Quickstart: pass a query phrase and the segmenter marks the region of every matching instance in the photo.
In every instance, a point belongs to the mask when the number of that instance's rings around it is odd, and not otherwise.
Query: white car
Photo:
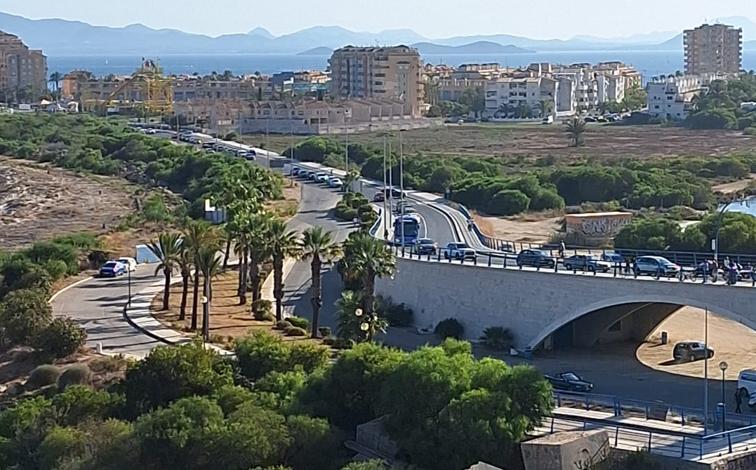
[[[322,173],[317,173],[314,178],[316,182],[321,183],[326,183],[328,180],[329,176],[325,173],[324,173],[320,172]]]
[[[476,251],[463,242],[450,242],[444,250],[444,257],[447,259],[476,259],[477,255]]]
[[[751,369],[749,370],[743,370],[740,372],[738,377],[737,392],[742,399],[744,404],[746,404],[750,407],[756,406],[756,370]]]
[[[339,188],[343,186],[343,182],[340,178],[336,177],[331,177],[328,181],[328,183],[329,187],[334,188]]]
[[[125,266],[127,271],[132,272],[136,270],[138,262],[134,258],[128,257],[122,257],[115,260],[118,262],[124,265]]]

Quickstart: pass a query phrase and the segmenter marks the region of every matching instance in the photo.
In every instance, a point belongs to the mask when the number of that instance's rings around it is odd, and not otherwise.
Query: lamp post
[[[404,255],[405,241],[405,223],[404,225],[405,208],[406,204],[405,199],[404,189],[403,170],[403,140],[402,136],[405,130],[406,129],[400,129],[399,134],[399,141],[400,163],[399,169],[400,173],[399,175],[400,179],[400,193],[401,215],[401,241],[402,255]]]
[[[708,412],[709,407],[708,388],[708,344],[708,307],[705,308],[704,343],[705,348],[704,363],[704,433],[706,436],[707,432]]]
[[[386,204],[387,202],[386,188],[387,186],[387,173],[386,175],[387,167],[387,135],[385,132],[383,135],[383,187],[380,189],[383,193],[383,209],[384,241],[388,243],[388,221],[390,216],[387,212]]]
[[[725,401],[725,374],[728,367],[728,363],[726,361],[722,361],[719,363],[719,367],[722,373],[722,395],[721,399],[722,409],[722,432],[726,431],[726,417],[725,408],[726,410]]]
[[[128,300],[127,304],[130,309],[131,307],[132,290],[131,275],[131,271],[130,266],[127,266],[128,278]]]
[[[203,334],[203,342],[209,342],[209,304],[208,306],[209,300],[207,296],[207,292],[204,293],[206,294],[201,297],[201,301],[203,308],[203,328],[202,326]]]

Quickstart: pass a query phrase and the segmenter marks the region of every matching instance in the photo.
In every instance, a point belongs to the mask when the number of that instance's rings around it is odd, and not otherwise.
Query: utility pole
[[[704,364],[704,435],[708,434],[707,433],[708,425],[708,412],[709,408],[708,387],[708,307],[705,308],[705,322],[704,341],[705,345]]]
[[[346,122],[346,115],[345,118],[344,124],[345,136],[345,169],[344,169],[348,174],[349,168],[349,131],[348,126]]]
[[[385,189],[387,184],[387,176],[386,172],[387,166],[387,136],[384,132],[383,137],[383,187],[381,190],[383,193],[383,214],[384,236],[384,240],[388,242],[388,217],[391,215],[387,213],[386,209],[386,205],[387,197],[385,193]]]
[[[402,254],[404,254],[405,242],[405,226],[404,222],[405,210],[406,203],[405,202],[404,188],[403,177],[403,137],[404,129],[400,129],[399,134],[400,168],[399,166],[400,171],[399,175],[400,179],[400,193],[401,215],[401,238]]]

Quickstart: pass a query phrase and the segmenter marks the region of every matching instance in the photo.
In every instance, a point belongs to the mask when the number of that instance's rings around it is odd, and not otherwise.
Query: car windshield
[[[418,242],[420,244],[432,244],[434,243],[433,240],[429,239],[419,239]]]
[[[106,262],[103,267],[108,268],[112,268],[116,266],[117,266],[118,263],[116,262]]]
[[[456,246],[461,249],[468,248],[468,247],[469,246],[464,243],[457,243]]]
[[[581,380],[580,377],[575,374],[571,372],[566,373],[562,374],[562,376],[565,380],[572,381],[579,381]]]

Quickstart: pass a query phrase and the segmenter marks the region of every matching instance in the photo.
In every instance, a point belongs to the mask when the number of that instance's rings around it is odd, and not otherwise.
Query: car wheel
[[[695,355],[693,354],[688,354],[687,358],[687,362],[691,362],[695,361]]]
[[[573,268],[571,264],[567,263],[568,264],[564,264],[564,268],[567,270],[573,270]]]
[[[591,272],[595,272],[596,270],[597,269],[593,266],[588,266],[588,271]]]

